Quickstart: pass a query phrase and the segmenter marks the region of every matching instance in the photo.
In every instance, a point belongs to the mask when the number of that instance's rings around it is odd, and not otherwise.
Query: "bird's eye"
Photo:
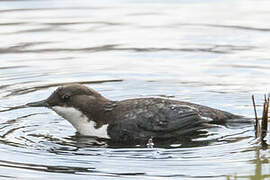
[[[68,101],[70,97],[71,96],[66,94],[62,96],[62,99],[66,101],[67,99]]]

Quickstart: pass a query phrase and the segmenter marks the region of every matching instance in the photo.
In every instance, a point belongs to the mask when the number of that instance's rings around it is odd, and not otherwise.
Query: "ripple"
[[[264,31],[262,32],[267,31],[265,32],[270,31],[270,28],[260,28],[254,27],[244,26],[234,25],[230,25],[214,24],[203,24],[197,23],[199,24],[186,23],[182,23],[184,24],[175,24],[171,26],[176,26],[174,25],[182,26],[200,26],[211,27],[215,27],[225,29],[223,28],[236,29],[242,30],[255,31]]]
[[[10,96],[26,94],[32,92],[43,89],[47,89],[53,87],[57,87],[62,86],[73,83],[84,84],[97,84],[111,82],[120,82],[124,80],[118,79],[113,79],[111,80],[105,80],[89,81],[81,81],[71,82],[59,83],[49,84],[37,86],[31,87],[20,89],[13,89],[11,93],[7,95],[6,96],[6,97]]]
[[[60,173],[69,173],[86,172],[92,172],[93,167],[84,168],[78,167],[59,166],[46,166],[42,164],[35,164],[23,163],[7,161],[0,160],[0,166],[7,167],[18,168],[30,170],[39,171],[49,172]]]
[[[112,51],[124,51],[145,52],[160,52],[164,51],[175,52],[204,52],[215,53],[220,54],[229,53],[234,50],[248,50],[251,48],[242,46],[241,47],[225,46],[221,46],[219,45],[208,48],[153,48],[149,47],[147,48],[127,47],[116,47],[121,45],[106,45],[94,47],[82,48],[78,49],[64,48],[42,49],[40,49],[30,50],[32,49],[26,50],[21,49],[27,46],[29,47],[31,45],[23,45],[21,46],[17,46],[9,48],[0,48],[0,52],[3,54],[16,53],[38,53],[59,52],[90,52],[95,53],[93,52]],[[49,29],[42,29],[42,31],[46,31]],[[36,29],[38,30],[33,30],[36,31],[40,31],[41,29]],[[34,31],[32,30],[28,32],[32,32]]]

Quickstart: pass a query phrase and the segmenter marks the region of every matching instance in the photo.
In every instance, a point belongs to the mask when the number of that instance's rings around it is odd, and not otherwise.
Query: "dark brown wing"
[[[120,115],[118,115],[118,120],[109,126],[108,132],[112,139],[118,141],[131,141],[133,142],[144,141],[151,137],[158,138],[176,138],[186,134],[191,133],[199,129],[203,128],[203,123],[210,121],[211,119],[204,118],[200,116],[196,108],[190,106],[172,103],[169,101],[164,102],[164,100],[148,99],[145,101],[141,101],[135,102],[135,105],[127,110],[123,109],[123,113]],[[127,105],[122,107],[124,108],[128,108]]]

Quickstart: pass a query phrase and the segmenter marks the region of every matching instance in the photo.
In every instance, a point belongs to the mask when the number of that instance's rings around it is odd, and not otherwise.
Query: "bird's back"
[[[216,123],[223,124],[229,120],[242,118],[240,116],[208,107],[186,102],[165,99],[157,98],[140,98],[138,99],[134,99],[119,101],[115,107],[113,116],[115,120],[108,128],[108,132],[112,138],[117,141],[122,141],[135,142],[143,140],[144,141],[151,137],[164,139],[171,138],[180,137],[184,135],[193,134],[204,127],[208,123]]]

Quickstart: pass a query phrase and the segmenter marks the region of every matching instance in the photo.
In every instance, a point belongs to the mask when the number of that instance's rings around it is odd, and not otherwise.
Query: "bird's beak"
[[[25,105],[28,107],[49,107],[49,103],[48,105],[47,100],[41,100],[43,101],[32,102]]]

